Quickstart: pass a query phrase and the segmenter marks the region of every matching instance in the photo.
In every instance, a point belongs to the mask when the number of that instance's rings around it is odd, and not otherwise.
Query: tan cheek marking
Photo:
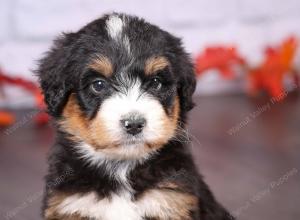
[[[180,220],[184,219],[187,220],[191,220],[190,212],[198,208],[198,198],[190,194],[180,192],[172,190],[153,189],[149,190],[142,195],[137,202],[145,211],[147,217],[152,217],[162,219],[167,219]],[[157,204],[155,209],[148,210],[147,204],[148,203]],[[142,205],[145,204],[145,206]]]
[[[174,102],[174,105],[170,115],[165,115],[162,119],[163,125],[163,129],[161,137],[153,143],[147,143],[148,147],[152,148],[153,149],[157,149],[161,148],[164,144],[168,142],[168,141],[175,133],[178,125],[178,121],[180,112],[180,105],[179,98],[177,95]]]
[[[103,123],[96,117],[92,120],[87,119],[82,111],[81,111],[74,94],[72,94],[69,99],[63,111],[63,119],[60,120],[58,124],[63,130],[72,135],[71,139],[78,142],[83,141],[89,144],[95,148],[95,149],[99,149],[113,146],[113,142],[105,128],[103,127]]]
[[[157,71],[165,69],[168,65],[169,67],[169,61],[164,57],[160,56],[158,57],[152,57],[148,59],[145,63],[145,68],[144,70],[146,75],[150,75],[156,73]]]
[[[102,74],[106,77],[110,77],[112,75],[113,71],[113,66],[109,59],[106,57],[102,55],[99,55],[90,63],[89,68],[90,68]]]
[[[97,149],[115,148],[119,146],[118,145],[113,139],[113,137],[111,137],[109,133],[104,126],[104,122],[101,118],[101,117],[96,116],[95,119],[92,120],[90,124],[89,130],[90,136],[97,144],[96,149]]]
[[[62,114],[63,115],[63,119],[62,119],[58,122],[59,126],[63,128],[67,133],[74,135],[72,138],[77,141],[81,141],[82,138],[86,139],[88,136],[87,127],[87,122],[77,103],[76,99],[74,94],[71,94],[65,107]]]

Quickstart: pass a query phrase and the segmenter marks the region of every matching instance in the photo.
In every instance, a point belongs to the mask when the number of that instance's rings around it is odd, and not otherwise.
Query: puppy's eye
[[[157,77],[156,77],[152,79],[151,84],[150,84],[153,89],[158,90],[162,87],[162,85],[161,80]]]
[[[105,81],[101,80],[96,80],[98,81],[94,81],[91,85],[91,88],[93,92],[97,94],[101,92],[105,87]]]

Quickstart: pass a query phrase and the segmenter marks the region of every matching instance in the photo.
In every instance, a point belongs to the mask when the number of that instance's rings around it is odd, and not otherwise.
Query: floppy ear
[[[179,75],[180,75],[178,83],[178,93],[180,98],[181,110],[184,113],[190,110],[194,107],[194,102],[193,104],[192,96],[195,90],[196,84],[196,79],[194,71],[194,68],[189,56],[185,53],[179,57],[179,62],[178,62],[180,66],[179,68],[180,72]]]
[[[55,40],[54,44],[51,50],[47,53],[45,57],[40,60],[39,67],[36,72],[39,78],[40,83],[48,109],[48,113],[56,118],[60,115],[62,108],[66,102],[69,94],[70,94],[73,85],[72,80],[72,74],[69,67],[72,54],[71,51],[71,45],[73,41],[72,39],[74,34],[62,34],[64,35]]]

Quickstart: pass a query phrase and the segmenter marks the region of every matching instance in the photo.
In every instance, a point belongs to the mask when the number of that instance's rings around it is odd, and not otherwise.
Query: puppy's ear
[[[44,96],[45,101],[48,107],[48,113],[56,118],[60,115],[62,108],[66,102],[69,95],[71,91],[73,86],[72,79],[72,74],[70,69],[71,57],[72,57],[71,48],[74,36],[70,33],[71,34],[64,34],[60,37],[54,41],[54,44],[50,51],[47,53],[45,57],[40,60],[39,67],[36,72],[39,78],[40,83]]]
[[[179,55],[179,60],[178,65],[179,63],[179,67],[178,69],[180,70],[179,75],[178,88],[178,92],[180,99],[181,108],[183,112],[186,112],[190,110],[194,107],[194,102],[193,104],[192,96],[195,90],[196,84],[196,79],[193,65],[188,54],[185,53],[180,56]]]

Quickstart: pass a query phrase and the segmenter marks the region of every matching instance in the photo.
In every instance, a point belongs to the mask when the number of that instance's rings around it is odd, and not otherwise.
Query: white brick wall
[[[10,5],[8,1],[0,0],[0,43],[1,43],[6,40],[7,40],[10,33],[9,27],[10,19]]]
[[[299,10],[300,4],[299,0],[260,0],[262,1],[256,0],[242,0],[238,1],[239,16],[241,20],[246,20],[256,22],[260,20],[264,20],[283,19],[287,17],[298,16],[299,16]]]
[[[253,64],[261,60],[263,47],[270,43],[276,43],[292,33],[300,35],[300,0],[294,0],[191,0],[153,0],[149,1],[135,0],[51,0],[47,1],[37,0],[0,0],[0,66],[15,75],[21,75],[30,79],[35,79],[30,70],[36,68],[35,61],[46,51],[54,37],[63,31],[76,31],[83,25],[107,12],[116,11],[131,13],[141,16],[154,23],[183,38],[184,43],[188,51],[194,54],[200,51],[203,47],[213,44],[237,44],[240,50]],[[210,80],[200,83],[201,90],[218,91],[220,81]]]

